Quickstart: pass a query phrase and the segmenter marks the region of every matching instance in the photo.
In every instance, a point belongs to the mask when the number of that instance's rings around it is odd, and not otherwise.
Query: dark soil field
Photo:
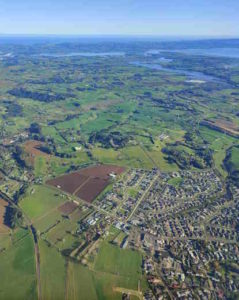
[[[118,175],[124,172],[125,168],[117,166],[111,165],[97,165],[99,166],[90,167],[79,171],[79,173],[84,175],[87,176],[94,177],[98,177],[104,179],[109,179],[109,175],[110,173],[114,173]]]
[[[70,174],[69,174],[58,177],[52,180],[47,181],[47,184],[57,187],[71,194],[72,194],[84,183],[88,180],[88,176],[85,176],[79,173],[80,172],[75,172]]]
[[[109,181],[108,179],[96,178],[92,178],[84,184],[79,190],[76,194],[79,198],[83,199],[89,202],[92,202],[104,189],[109,183]]]
[[[59,177],[51,180],[47,181],[47,184],[51,185],[71,194],[74,194],[80,198],[86,201],[91,202],[101,193],[110,182],[110,173],[113,173],[117,175],[121,174],[126,168],[110,165],[99,165],[80,170],[80,171],[65,175]]]
[[[76,203],[72,202],[67,202],[63,204],[57,209],[60,211],[60,212],[66,215],[70,215],[77,207],[78,205]]]

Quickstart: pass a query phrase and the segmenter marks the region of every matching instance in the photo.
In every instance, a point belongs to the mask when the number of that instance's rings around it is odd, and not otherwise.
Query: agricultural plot
[[[0,234],[0,253],[5,250],[9,248],[11,245],[11,238],[10,234],[2,233],[4,234]]]
[[[34,169],[35,173],[34,171],[36,177],[43,176],[46,174],[47,170],[47,163],[46,158],[42,156],[37,156],[39,157],[35,157],[34,162]]]
[[[94,300],[98,300],[97,293],[95,286],[93,273],[87,268],[75,263],[71,262],[68,263],[67,272],[66,297],[67,300],[75,300],[79,299],[79,295],[81,295],[82,299]]]
[[[76,172],[70,174],[64,175],[55,179],[47,181],[47,184],[57,187],[61,189],[66,192],[73,194],[81,185],[87,181],[88,177]]]
[[[52,247],[48,247],[44,241],[39,241],[41,260],[40,259],[41,276],[42,299],[47,300],[63,300],[65,299],[64,295],[65,291],[65,260],[61,255],[56,249]]]
[[[62,215],[58,210],[57,208],[45,214],[34,220],[34,224],[39,233],[43,233],[47,232],[49,229],[53,227],[57,224],[62,220]]]
[[[67,219],[63,219],[62,221],[57,224],[51,229],[50,229],[46,235],[47,240],[51,243],[54,244],[55,244],[59,241],[63,241],[64,243],[64,239],[66,235],[72,233],[70,232],[75,232],[77,227],[77,223],[75,222],[71,222],[71,221]]]
[[[109,180],[105,179],[97,178],[92,178],[88,181],[76,192],[76,196],[77,196],[80,198],[89,202],[91,202],[106,188],[109,183]]]
[[[98,255],[95,262],[95,269],[99,271],[103,271],[117,275],[126,276],[141,276],[141,270],[142,258],[139,252],[131,250],[122,249],[117,246],[112,245],[106,242],[103,242],[100,247]]]
[[[236,184],[238,185],[239,177],[239,148],[238,146],[236,147],[232,147],[228,152],[227,156],[225,160],[225,164],[226,168],[228,171],[230,175],[231,179],[233,179]]]
[[[110,173],[117,175],[121,174],[125,168],[111,165],[99,165],[97,166],[91,167],[80,170],[80,171],[69,174],[47,181],[47,184],[55,187],[71,194],[73,194],[86,201],[91,202],[95,199],[97,195],[99,195],[110,182]]]
[[[145,278],[141,274],[140,269],[141,257],[136,253],[132,254],[126,251],[114,246],[113,253],[111,255],[112,247],[107,247],[106,243],[100,247],[100,251],[96,258],[96,263],[92,271],[80,264],[69,262],[67,269],[67,284],[66,289],[67,299],[78,299],[79,292],[83,300],[84,299],[92,300],[96,299],[105,300],[118,300],[122,299],[122,293],[117,292],[117,288],[123,288],[137,291],[139,279],[143,290],[146,286]],[[108,262],[108,257],[111,259],[105,268],[101,263],[105,254]],[[115,272],[114,264],[118,265],[119,263],[123,265],[119,272]],[[125,272],[124,267],[127,263],[130,272]],[[132,260],[132,265],[130,264],[130,260]]]
[[[35,267],[34,246],[32,237],[28,233],[28,235],[21,239],[9,248],[4,252],[0,254],[0,280],[1,284],[0,289],[0,299],[11,299],[15,300],[28,299],[36,299],[37,297],[36,280]]]
[[[239,137],[239,129],[237,125],[231,122],[225,120],[221,120],[215,119],[217,120],[205,120],[201,123],[204,125],[210,128],[217,130],[221,132],[224,132],[230,135],[237,137]]]
[[[28,190],[25,197],[21,200],[20,205],[20,206],[29,217],[29,218],[34,219],[38,219],[44,215],[49,213],[50,211],[54,210],[64,202],[65,202],[66,198],[65,196],[58,193],[54,190],[49,187],[45,186],[35,185],[28,189]]]
[[[210,129],[206,127],[202,126],[201,128],[200,126],[200,132],[203,138],[209,143],[210,143],[210,147],[213,151],[213,155],[214,161],[216,167],[223,176],[225,177],[228,175],[224,167],[223,166],[224,159],[226,158],[226,152],[237,140],[233,137],[225,134],[221,132]]]
[[[78,230],[79,228],[80,221],[90,214],[93,211],[84,206],[84,210],[81,205],[79,205],[74,202],[67,201],[52,211],[35,220],[34,225],[40,235],[46,242],[57,250],[62,252],[67,251],[68,254],[72,252],[83,242],[84,238]]]
[[[72,202],[67,202],[63,204],[57,209],[64,215],[67,215],[68,216],[75,211],[78,206],[76,203]]]
[[[160,170],[168,172],[169,171],[174,171],[178,170],[177,165],[173,163],[169,163],[166,158],[162,151],[163,144],[157,142],[156,140],[155,145],[147,147],[143,146],[143,142],[147,146],[148,141],[143,141],[140,146],[127,146],[122,149],[109,149],[101,148],[97,147],[92,150],[93,157],[101,163],[106,163],[117,164],[121,166],[136,168],[151,169],[154,167],[158,167]]]

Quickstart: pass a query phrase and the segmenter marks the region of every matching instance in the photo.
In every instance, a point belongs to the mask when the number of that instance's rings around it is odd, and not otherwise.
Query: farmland
[[[1,254],[1,258],[0,266],[1,270],[0,274],[1,284],[0,292],[1,298],[6,299],[14,299],[35,298],[37,294],[36,284],[35,265],[33,245],[33,240],[29,234],[22,239],[13,244],[5,253]]]
[[[41,275],[42,295],[43,299],[64,299],[64,292],[65,272],[65,264],[64,260],[59,253],[54,250],[50,248],[43,242],[40,243],[41,263]]]
[[[91,202],[95,199],[97,195],[99,195],[110,182],[110,174],[121,174],[124,170],[124,168],[110,165],[98,165],[100,166],[91,167],[84,169],[80,171],[59,177],[52,180],[47,181],[47,184],[54,186],[68,193],[73,194],[86,201]]]
[[[59,205],[64,202],[64,199],[58,194],[53,190],[47,187],[43,186],[39,186],[35,185],[37,186],[32,186],[27,192],[26,197],[21,201],[20,206],[31,219],[35,219],[41,217],[46,213],[49,213],[50,210],[54,209]]]
[[[139,253],[128,250],[125,251],[109,244],[105,243],[100,246],[99,254],[95,263],[95,269],[97,270],[122,276],[129,276],[133,274],[135,276],[141,273],[140,267],[142,263],[142,259]]]

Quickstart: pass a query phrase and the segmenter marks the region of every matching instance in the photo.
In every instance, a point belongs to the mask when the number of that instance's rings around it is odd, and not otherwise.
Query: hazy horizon
[[[147,1],[137,0],[121,0],[114,2],[107,0],[98,1],[94,0],[86,1],[82,0],[78,1],[74,0],[69,1],[65,0],[58,1],[54,0],[50,1],[44,0],[40,2],[34,2],[27,0],[18,1],[14,0],[8,2],[0,0],[0,33],[6,35],[12,34],[29,35],[98,35],[151,36],[176,37],[180,36],[187,37],[235,37],[239,36],[239,23],[238,18],[239,2],[234,0],[227,1],[223,0],[200,1],[192,0],[184,2],[178,0],[166,1],[161,1],[151,0]]]

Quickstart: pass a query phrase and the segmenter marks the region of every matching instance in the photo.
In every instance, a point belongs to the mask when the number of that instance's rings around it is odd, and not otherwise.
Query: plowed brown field
[[[121,174],[126,168],[110,165],[96,165],[98,166],[89,167],[73,173],[67,174],[51,180],[47,181],[47,184],[54,186],[68,193],[73,194],[86,201],[91,202],[99,195],[110,182],[110,173],[117,175]]]

